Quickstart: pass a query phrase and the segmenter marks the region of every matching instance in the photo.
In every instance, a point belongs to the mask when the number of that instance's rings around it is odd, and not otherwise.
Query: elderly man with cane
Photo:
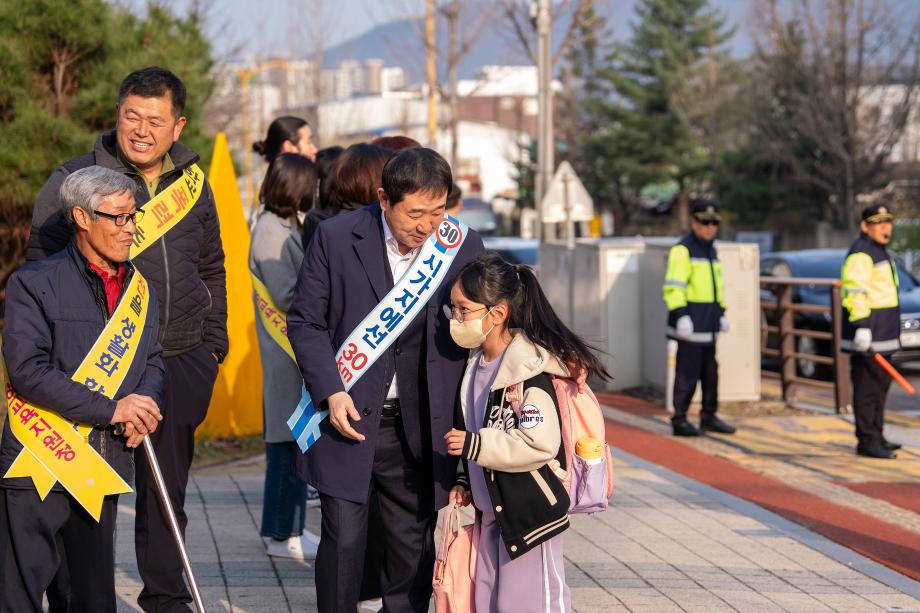
[[[165,370],[162,409],[164,421],[151,438],[160,460],[167,490],[181,533],[187,524],[184,502],[194,450],[195,429],[205,419],[220,364],[228,350],[224,256],[215,202],[197,154],[178,141],[188,119],[183,115],[187,92],[181,80],[169,70],[149,66],[126,75],[118,90],[114,130],[101,134],[92,151],[67,161],[55,169],[36,200],[26,257],[30,260],[44,258],[64,248],[73,232],[60,213],[59,188],[68,175],[81,168],[97,164],[129,177],[137,186],[137,206],[147,214],[144,221],[137,226],[130,259],[157,291],[160,339]],[[172,539],[166,536],[174,526],[158,496],[163,490],[145,461],[137,464],[135,546],[138,568],[144,587],[137,602],[146,613],[190,612],[191,595],[182,578],[183,565]]]
[[[10,277],[7,286],[3,354],[10,375],[6,395],[9,410],[0,445],[0,566],[0,612],[41,612],[43,594],[47,591],[51,611],[116,611],[114,572],[114,533],[118,493],[129,492],[134,470],[133,450],[159,425],[165,371],[157,338],[158,322],[157,304],[152,288],[127,259],[143,212],[135,207],[135,182],[122,174],[96,165],[72,172],[61,185],[60,196],[67,217],[73,225],[73,237],[64,250],[44,260],[27,263]],[[69,570],[69,588],[66,592],[49,589],[62,564]]]

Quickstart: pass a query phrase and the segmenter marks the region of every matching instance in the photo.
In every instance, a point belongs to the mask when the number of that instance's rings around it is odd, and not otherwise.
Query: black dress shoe
[[[902,448],[902,444],[894,442],[889,441],[883,438],[882,441],[882,446],[886,449],[893,451],[895,451]]]
[[[894,459],[898,456],[893,451],[882,446],[868,447],[857,446],[856,451],[857,455],[880,459]]]
[[[696,437],[700,435],[700,433],[695,426],[686,420],[672,421],[673,435],[675,436],[692,437]]]
[[[701,432],[711,432],[725,434],[733,434],[736,432],[736,428],[721,420],[717,417],[712,418],[707,420],[701,421],[700,428]]]

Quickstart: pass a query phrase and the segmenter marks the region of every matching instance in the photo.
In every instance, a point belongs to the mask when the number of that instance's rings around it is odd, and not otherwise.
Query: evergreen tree
[[[181,140],[205,156],[210,156],[210,143],[202,129],[202,111],[214,87],[210,71],[213,61],[210,46],[203,33],[200,15],[178,16],[153,1],[144,13],[131,12],[101,0],[32,0],[22,3],[0,1],[0,125],[0,247],[0,301],[7,276],[21,263],[35,197],[56,165],[91,149],[99,133],[113,127],[119,82],[131,71],[155,64],[174,71],[185,83],[189,92],[185,114],[190,119]]]
[[[687,208],[691,185],[703,176],[711,166],[711,159],[701,140],[701,130],[692,124],[680,104],[687,99],[688,88],[699,78],[701,65],[734,34],[720,13],[709,7],[708,0],[641,0],[636,8],[637,21],[633,26],[630,40],[624,45],[613,47],[608,55],[608,67],[598,71],[599,91],[609,88],[611,95],[597,100],[599,115],[604,126],[587,138],[586,149],[598,157],[608,177],[616,177],[622,188],[634,195],[645,185],[675,180],[680,188],[677,200],[678,218],[684,228],[688,222]],[[629,208],[624,206],[622,215],[628,218]]]
[[[203,35],[199,16],[179,17],[153,2],[142,17],[99,0],[35,0],[24,4],[0,3],[0,82],[5,83],[0,94],[0,159],[0,212],[32,207],[34,197],[56,165],[77,154],[90,150],[99,132],[114,127],[116,97],[120,80],[133,70],[156,64],[174,71],[185,83],[189,92],[185,113],[190,122],[183,133],[183,142],[209,155],[209,142],[201,128],[202,109],[214,86],[210,72],[213,63],[209,43]]]

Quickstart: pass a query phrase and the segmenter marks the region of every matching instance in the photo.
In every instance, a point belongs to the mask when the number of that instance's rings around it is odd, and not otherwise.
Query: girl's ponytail
[[[514,265],[509,263],[496,253],[487,253],[465,266],[457,276],[464,295],[475,302],[491,306],[505,300],[509,306],[508,328],[518,328],[533,342],[556,356],[565,363],[585,372],[588,376],[609,379],[610,375],[594,354],[594,349],[566,327],[555,312],[542,290],[532,269],[524,264]]]
[[[521,329],[531,341],[543,347],[566,363],[584,371],[587,375],[609,380],[610,375],[595,354],[595,349],[587,344],[561,321],[543,291],[532,269],[526,265],[520,264],[514,267],[520,282],[519,297],[516,304],[512,305],[509,318],[509,327]]]

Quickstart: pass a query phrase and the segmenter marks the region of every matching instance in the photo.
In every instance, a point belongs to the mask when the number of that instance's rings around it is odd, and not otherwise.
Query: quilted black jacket
[[[182,221],[135,259],[134,263],[155,289],[159,307],[159,339],[166,357],[191,350],[203,344],[222,361],[228,350],[226,292],[224,258],[216,207],[210,185],[206,182],[199,201]],[[56,169],[40,192],[33,211],[32,226],[26,254],[27,260],[38,260],[64,249],[72,235],[72,227],[64,215],[59,194],[61,184],[70,173],[93,164],[103,166],[131,176],[139,185],[137,204],[141,209],[151,196],[142,177],[132,168],[126,168],[117,155],[114,130],[100,135],[92,152],[73,158]],[[159,180],[158,194],[182,175],[182,171],[200,159],[195,152],[179,143],[175,143],[169,153],[176,168]]]

